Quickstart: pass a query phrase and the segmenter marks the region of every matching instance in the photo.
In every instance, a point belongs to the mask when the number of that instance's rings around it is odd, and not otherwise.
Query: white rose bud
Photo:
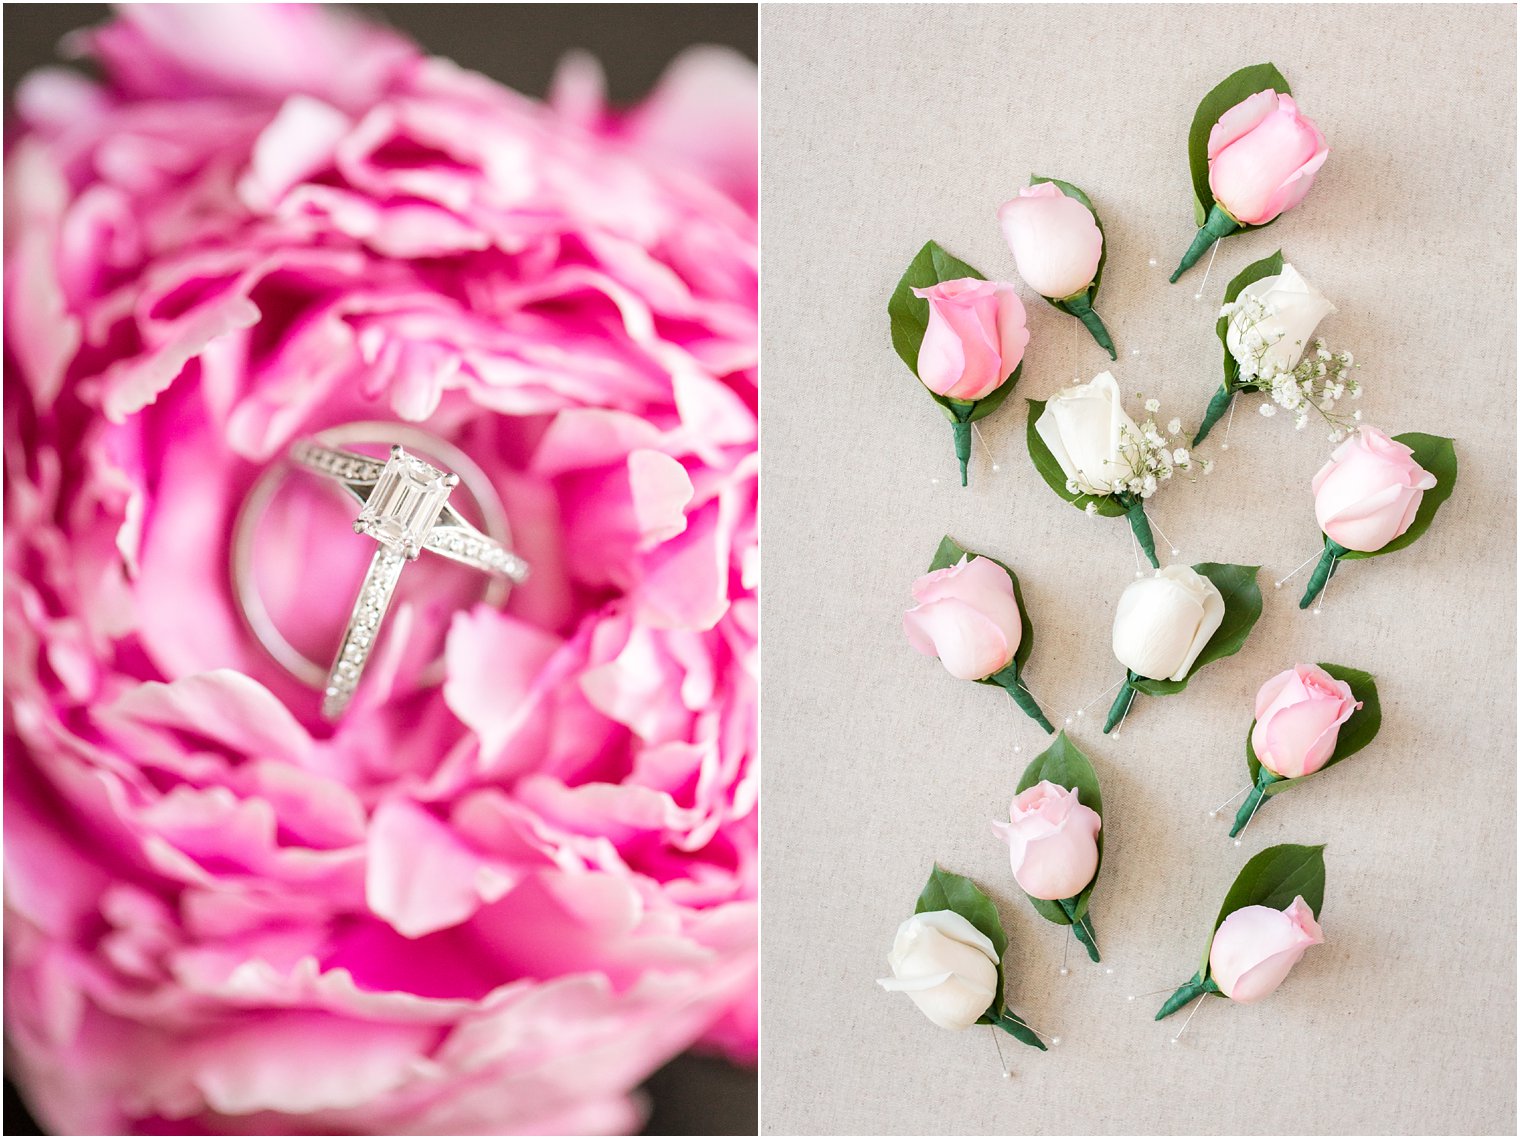
[[[1118,385],[1111,373],[1105,371],[1086,384],[1063,389],[1049,401],[1035,425],[1037,434],[1060,466],[1067,479],[1075,483],[1081,493],[1104,495],[1122,489],[1129,474],[1129,464],[1120,458],[1140,437],[1140,431],[1123,408]]]
[[[1213,582],[1189,567],[1174,565],[1157,569],[1152,577],[1132,581],[1120,598],[1114,622],[1112,642],[1113,651],[1118,660],[1137,675],[1153,679],[1183,680],[1201,651],[1221,625],[1225,609],[1223,598]]]
[[[1226,328],[1226,345],[1238,364],[1242,380],[1292,371],[1299,363],[1317,326],[1323,318],[1338,310],[1324,295],[1306,281],[1292,265],[1285,263],[1281,273],[1252,282],[1243,289]],[[1251,301],[1256,300],[1266,307],[1266,314],[1257,319],[1258,311]]]
[[[997,960],[993,943],[965,917],[949,909],[915,914],[899,926],[888,961],[893,977],[877,981],[885,990],[905,992],[935,1025],[957,1031],[972,1026],[995,1001],[997,981]]]

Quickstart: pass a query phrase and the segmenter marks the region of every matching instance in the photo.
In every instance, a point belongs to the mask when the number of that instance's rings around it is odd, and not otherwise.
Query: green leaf
[[[1255,580],[1259,567],[1220,563],[1198,563],[1191,568],[1212,581],[1224,599],[1225,611],[1221,624],[1194,662],[1187,675],[1181,681],[1161,680],[1139,677],[1132,681],[1132,688],[1151,696],[1167,695],[1184,690],[1190,679],[1205,665],[1232,655],[1240,650],[1262,612],[1262,596]]]
[[[1027,400],[1029,410],[1026,431],[1027,446],[1035,467],[1047,484],[1064,500],[1085,511],[1088,502],[1095,503],[1098,514],[1108,517],[1119,517],[1127,514],[1126,507],[1112,495],[1097,496],[1071,493],[1066,489],[1066,477],[1061,467],[1039,436],[1035,426],[1045,407],[1045,403],[1037,400]]]
[[[1425,533],[1442,503],[1451,495],[1457,478],[1458,464],[1452,438],[1414,432],[1392,437],[1412,449],[1414,461],[1437,479],[1436,487],[1423,492],[1421,503],[1408,530],[1375,552],[1349,551],[1340,556],[1340,560],[1359,560],[1394,552],[1410,545]]]
[[[1199,104],[1190,129],[1188,143],[1189,164],[1194,187],[1196,224],[1202,226],[1214,201],[1208,178],[1208,139],[1214,125],[1224,113],[1251,95],[1270,88],[1281,94],[1291,94],[1288,84],[1272,63],[1262,63],[1236,71],[1210,91]],[[1242,225],[1242,229],[1262,228]]]
[[[1280,249],[1268,257],[1251,263],[1230,281],[1225,291],[1223,304],[1233,303],[1245,288],[1259,280],[1280,274],[1284,263]],[[1224,382],[1226,387],[1233,389],[1239,380],[1238,363],[1228,349],[1227,333],[1229,318],[1221,316],[1216,323],[1216,333],[1224,349]]]
[[[950,536],[946,535],[942,539],[930,564],[927,572],[932,573],[955,565],[970,552],[953,540]]]
[[[1089,760],[1071,741],[1065,732],[1061,731],[1053,743],[1031,761],[1020,779],[1016,792],[1021,794],[1044,779],[1067,790],[1075,788],[1080,802],[1102,817],[1103,809],[1098,777]],[[1092,879],[1073,899],[1070,914],[1062,908],[1062,903],[1029,897],[1031,904],[1046,919],[1057,924],[1070,925],[1085,914],[1101,868],[1105,834],[1100,826],[1097,837],[1099,860]]]
[[[913,295],[913,288],[928,288],[943,281],[969,277],[985,279],[977,270],[949,254],[932,239],[922,247],[898,283],[889,301],[888,306],[894,348],[913,373],[917,377],[917,357],[929,321],[929,303]]]
[[[1031,175],[1030,186],[1042,183],[1053,183],[1063,194],[1080,202],[1092,213],[1096,225],[1103,240],[1098,264],[1088,294],[1090,300],[1095,301],[1106,262],[1108,249],[1104,227],[1092,202],[1082,190],[1068,182],[1045,176]],[[1046,298],[1054,303],[1056,299]]]
[[[1283,844],[1268,848],[1250,859],[1242,869],[1228,892],[1214,923],[1203,957],[1202,975],[1207,976],[1209,955],[1214,933],[1230,914],[1247,906],[1260,905],[1282,911],[1301,895],[1317,919],[1322,905],[1325,882],[1323,844],[1315,846]]]
[[[1348,684],[1355,699],[1362,704],[1339,729],[1336,746],[1331,756],[1321,768],[1309,775],[1273,781],[1265,790],[1265,796],[1273,796],[1322,772],[1366,747],[1377,734],[1381,723],[1381,709],[1378,691],[1373,676],[1363,671],[1321,661],[1319,667],[1336,679]],[[1249,728],[1246,737],[1246,752],[1248,767],[1254,785],[1261,767],[1253,746]]]
[[[942,540],[929,567],[929,573],[957,564],[964,555],[973,558],[985,558],[1000,567],[1010,577],[1021,621],[1021,633],[1020,644],[1013,661],[1022,670],[1032,652],[1034,641],[1034,633],[1017,575],[1009,566],[997,559],[967,550],[947,535]],[[994,683],[986,678],[977,683]]]
[[[1003,1011],[1004,975],[1002,961],[1007,949],[1007,939],[994,904],[970,879],[942,869],[936,864],[915,905],[915,913],[951,910],[965,918],[992,942],[998,960],[996,993],[985,1017],[995,1020]]]

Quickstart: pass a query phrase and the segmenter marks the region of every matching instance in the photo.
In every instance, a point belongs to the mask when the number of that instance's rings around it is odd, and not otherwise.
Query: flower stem
[[[1323,589],[1332,575],[1338,558],[1350,551],[1346,548],[1326,537],[1323,552],[1309,581],[1306,591],[1299,604],[1300,609],[1308,608]]]
[[[1223,384],[1210,400],[1197,433],[1193,439],[1192,446],[1201,444],[1215,423],[1226,413],[1236,393],[1228,384]]]
[[[1119,722],[1127,711],[1136,694],[1131,682],[1133,674],[1128,674],[1109,711],[1103,730],[1104,734],[1108,734]]]
[[[1152,531],[1144,511],[1143,499],[1132,495],[1122,495],[1119,500],[1126,508],[1129,523],[1152,568],[1159,568],[1159,563],[1156,556]]]
[[[1074,899],[1059,899],[1058,904],[1069,919],[1076,938],[1086,949],[1091,961],[1097,962],[1101,960],[1095,938],[1095,929],[1091,923],[1090,908],[1080,919],[1075,916],[1076,907]]]
[[[1108,352],[1110,358],[1116,360],[1117,355],[1108,332],[1101,319],[1092,307],[1089,291],[1085,291],[1063,300],[1068,311],[1084,325],[1099,345]]]
[[[1229,834],[1232,838],[1237,836],[1249,822],[1263,800],[1268,786],[1280,779],[1264,765],[1260,765],[1256,782],[1238,811]]]
[[[969,421],[957,420],[952,423],[955,450],[959,463],[962,487],[968,486],[968,466],[972,443],[972,426]]]
[[[1179,1010],[1194,999],[1205,994],[1219,992],[1218,987],[1211,978],[1204,978],[1200,973],[1196,975],[1177,989],[1161,1007],[1154,1019],[1159,1021]]]
[[[1020,1042],[1043,1051],[1047,1050],[1046,1046],[1021,1018],[1005,1008],[991,1023],[1013,1037]]]
[[[1021,710],[1037,722],[1048,734],[1054,734],[1055,729],[1048,720],[1030,692],[1020,682],[1016,661],[987,678],[1006,691]]]
[[[1227,214],[1219,205],[1215,204],[1211,208],[1205,223],[1198,231],[1177,269],[1169,279],[1174,284],[1185,271],[1193,265],[1219,239],[1241,229],[1240,224]]]

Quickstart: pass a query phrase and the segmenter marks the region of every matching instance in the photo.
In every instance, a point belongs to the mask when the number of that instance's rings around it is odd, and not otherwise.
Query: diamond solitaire
[[[393,444],[390,455],[363,510],[353,524],[355,532],[372,537],[383,546],[413,560],[418,557],[452,490],[459,482],[459,476],[446,473],[407,453],[401,446]]]

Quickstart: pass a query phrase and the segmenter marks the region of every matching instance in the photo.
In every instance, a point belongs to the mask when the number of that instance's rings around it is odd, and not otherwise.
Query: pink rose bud
[[[1208,143],[1209,181],[1215,198],[1235,220],[1244,224],[1261,226],[1302,201],[1329,152],[1324,137],[1314,123],[1302,115],[1292,97],[1270,89],[1254,94],[1224,113],[1211,130]]]
[[[922,654],[938,657],[953,677],[976,681],[998,672],[1012,662],[1022,637],[1021,619],[1010,576],[992,560],[976,557],[963,557],[958,564],[924,575],[915,582],[911,591],[918,604],[904,614],[904,628],[911,646]]]
[[[1020,189],[1019,195],[1000,206],[998,217],[1022,279],[1043,296],[1060,300],[1082,292],[1093,282],[1102,254],[1104,240],[1091,211],[1080,201],[1065,194],[1054,183],[1044,182]]]
[[[1258,760],[1271,772],[1283,778],[1295,778],[1316,772],[1328,761],[1334,751],[1340,726],[1362,705],[1353,696],[1350,686],[1315,665],[1298,664],[1267,681],[1257,693],[1251,743]]]
[[[1374,428],[1366,427],[1343,442],[1312,480],[1316,519],[1324,534],[1346,549],[1367,552],[1379,550],[1410,528],[1426,490],[1434,488],[1438,480],[1413,460],[1413,450]]]
[[[1003,384],[1019,364],[1029,340],[1024,307],[1010,284],[967,278],[941,282],[926,289],[913,289],[915,295],[928,301],[931,314],[918,356],[919,379],[932,391],[948,398],[966,401],[982,399]]]
[[[1230,914],[1215,933],[1209,956],[1211,976],[1224,994],[1239,1003],[1254,1003],[1274,992],[1309,947],[1323,943],[1322,933],[1310,908],[1301,897],[1296,897],[1285,911],[1259,905],[1244,907]]]
[[[1102,823],[1097,813],[1080,802],[1076,789],[1067,790],[1044,779],[1012,799],[1009,822],[993,821],[994,832],[1009,845],[1011,866],[1018,885],[1033,898],[1055,901],[1074,897],[1092,880],[1098,865],[1097,835]]]

